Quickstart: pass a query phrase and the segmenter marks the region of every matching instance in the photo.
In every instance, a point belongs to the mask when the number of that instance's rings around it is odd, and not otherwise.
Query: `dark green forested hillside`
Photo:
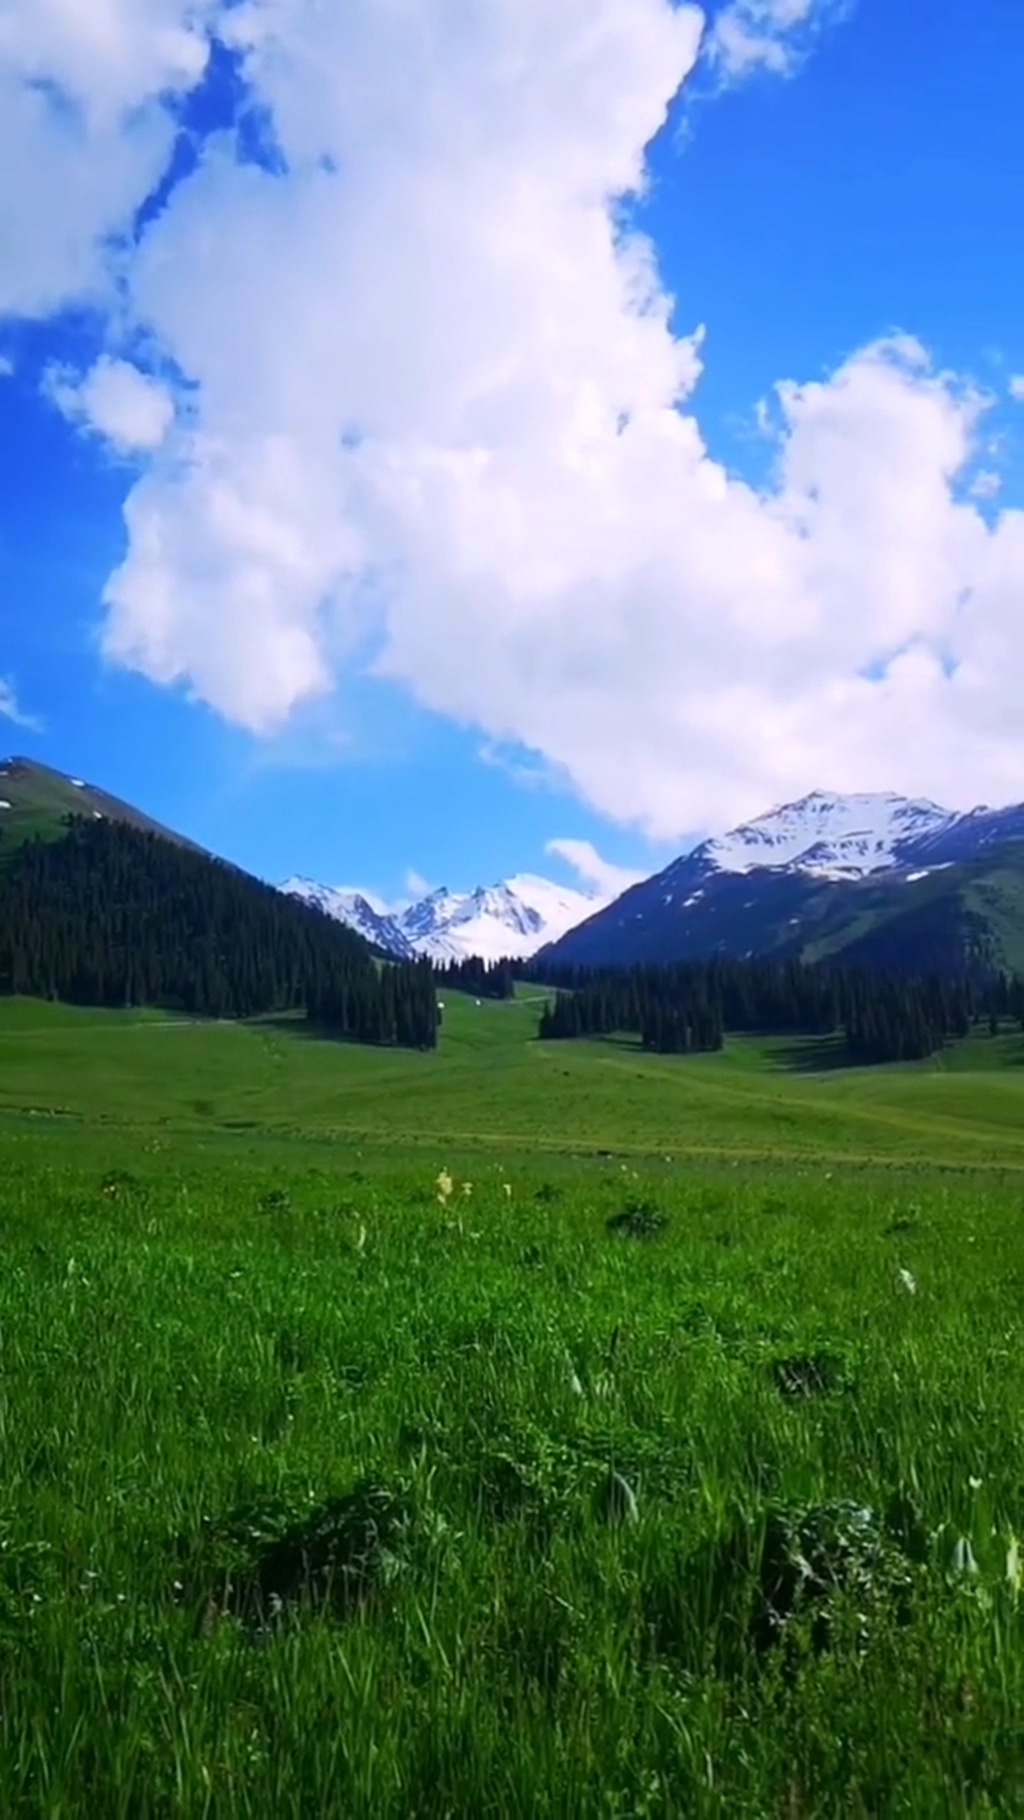
[[[993,851],[963,863],[940,867],[920,878],[867,880],[819,898],[816,919],[804,926],[802,953],[810,960],[841,954],[844,963],[904,974],[925,972],[982,977],[993,970],[1024,973],[1024,843],[1009,840]]]
[[[318,912],[217,860],[121,821],[76,819],[61,839],[29,839],[10,852],[0,870],[0,991],[105,1006],[152,1005],[194,1015],[235,1018],[301,1008],[326,1031],[355,1040],[432,1047],[436,1041],[436,1000],[430,966],[409,964],[379,968],[362,938]]]

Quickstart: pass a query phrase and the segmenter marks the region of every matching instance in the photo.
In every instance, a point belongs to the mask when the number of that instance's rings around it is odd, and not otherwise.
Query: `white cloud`
[[[850,0],[730,0],[717,15],[707,37],[706,54],[726,82],[740,81],[759,69],[780,75],[790,74],[797,68],[821,30],[842,18],[849,9]]]
[[[0,353],[0,379],[8,378],[13,376],[16,370],[15,363],[12,357],[8,355]]]
[[[1002,488],[1002,476],[997,472],[990,469],[980,469],[968,486],[969,496],[981,500],[994,498]]]
[[[864,346],[827,378],[779,385],[774,400],[777,473],[761,492],[731,477],[709,454],[693,405],[704,353],[699,334],[675,338],[651,246],[622,227],[621,200],[643,187],[645,150],[700,51],[701,15],[663,0],[500,0],[457,10],[438,0],[326,8],[310,0],[248,0],[225,16],[285,154],[286,176],[236,163],[228,137],[214,141],[124,267],[127,308],[194,386],[194,418],[172,429],[127,501],[128,554],[107,588],[106,652],[160,682],[183,684],[229,719],[268,732],[372,650],[376,669],[503,751],[523,751],[605,813],[664,839],[734,822],[807,787],[897,787],[956,803],[1018,795],[1024,655],[1016,620],[1024,575],[1024,512],[982,513],[962,497],[985,404],[905,336]],[[732,8],[798,46],[823,11]]]
[[[14,686],[10,680],[0,677],[0,718],[15,726],[24,730],[37,732],[41,730],[41,723],[33,716],[25,712],[20,706]]]
[[[610,215],[614,198],[643,180],[643,149],[698,51],[701,15],[657,0],[499,0],[456,17],[438,0],[414,7],[317,10],[299,0],[234,11],[234,32],[252,43],[250,70],[295,175],[278,181],[217,145],[146,236],[133,276],[135,304],[197,387],[198,432],[139,486],[128,503],[129,559],[109,585],[108,653],[166,683],[187,679],[198,694],[254,729],[271,730],[297,701],[328,688],[336,661],[382,628],[380,590],[423,562],[415,551],[428,494],[489,490],[488,448],[513,436],[512,471],[492,473],[505,498],[498,538],[523,543],[518,465],[549,432],[572,465],[578,440],[599,450],[618,408],[645,411],[694,382],[696,350],[670,338],[647,244],[618,240]],[[438,525],[457,570],[475,558],[473,526]],[[543,581],[552,559],[538,546],[536,579]],[[361,446],[340,446],[346,427],[364,435]],[[566,329],[576,346],[563,377]]]
[[[120,453],[154,452],[164,440],[175,416],[174,400],[167,388],[126,361],[102,356],[85,376],[80,378],[61,369],[49,369],[44,379],[44,388],[66,417],[103,437]]]
[[[1024,375],[1015,375],[1010,378],[1008,388],[1010,397],[1016,402],[1024,402]]]
[[[0,314],[41,315],[81,296],[108,294],[109,236],[121,233],[166,166],[175,128],[165,97],[193,85],[202,75],[209,52],[204,26],[218,0],[6,0],[0,14]]]
[[[558,838],[547,841],[545,850],[549,855],[562,859],[576,874],[586,887],[592,888],[603,897],[614,898],[649,875],[644,872],[621,867],[603,859],[591,842],[583,840]]]
[[[406,873],[404,882],[406,891],[409,899],[416,900],[429,895],[433,889],[429,882],[415,869],[410,868]],[[405,908],[404,903],[391,908]]]

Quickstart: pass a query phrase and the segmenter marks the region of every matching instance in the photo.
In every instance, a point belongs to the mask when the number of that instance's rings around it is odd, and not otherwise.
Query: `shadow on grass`
[[[773,1058],[777,1067],[790,1073],[819,1074],[851,1070],[865,1065],[851,1054],[844,1036],[834,1034],[820,1037],[801,1037],[780,1045]]]
[[[913,1062],[872,1063],[849,1055],[844,1036],[838,1034],[819,1038],[803,1037],[782,1045],[774,1052],[773,1060],[776,1067],[792,1073],[821,1074],[848,1070],[916,1066]],[[950,1039],[941,1050],[916,1062],[917,1067],[947,1068],[950,1073],[966,1076],[991,1069],[1002,1070],[1024,1066],[1024,1045],[1009,1047],[1002,1032],[993,1040],[990,1054],[985,1053],[977,1039]]]
[[[331,1036],[321,1028],[308,1020],[302,1011],[270,1012],[243,1020],[246,1028],[261,1034],[320,1041],[341,1041]]]
[[[766,1046],[761,1061],[763,1069],[806,1074],[822,1074],[866,1066],[850,1055],[841,1033],[818,1037],[796,1036],[787,1039],[777,1032],[742,1032],[726,1033],[725,1046],[755,1040]],[[684,1063],[689,1060],[706,1062],[720,1055],[723,1051],[703,1051],[681,1052],[672,1056],[646,1048],[638,1036],[620,1033],[589,1037],[587,1041],[638,1056],[671,1059]]]
[[[349,1494],[288,1518],[279,1507],[264,1508],[260,1503],[235,1511],[204,1538],[205,1548],[237,1555],[233,1564],[227,1558],[218,1569],[197,1560],[195,1583],[180,1586],[182,1595],[197,1604],[197,1633],[208,1638],[225,1618],[238,1619],[250,1643],[265,1640],[271,1630],[319,1610],[344,1620],[375,1600],[407,1562],[414,1543],[415,1511],[407,1492],[361,1480]]]
[[[244,1021],[245,1027],[264,1036],[303,1040],[321,1045],[328,1045],[338,1048],[373,1050],[387,1053],[406,1054],[421,1053],[418,1051],[404,1048],[394,1043],[376,1043],[337,1033],[309,1020],[303,1012],[277,1012],[253,1017]]]

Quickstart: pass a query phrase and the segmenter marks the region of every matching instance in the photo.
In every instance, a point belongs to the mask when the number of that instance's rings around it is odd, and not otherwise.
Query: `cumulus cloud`
[[[0,17],[0,311],[36,316],[56,310],[72,299],[109,296],[107,261],[110,237],[121,234],[165,167],[176,130],[168,98],[193,86],[205,69],[209,47],[205,27],[217,0],[25,0],[2,0]]]
[[[1019,713],[1024,671],[1016,614],[1024,575],[1024,513],[981,511],[965,494],[987,400],[933,363],[910,335],[867,343],[828,376],[780,381],[762,417],[777,454],[771,484],[756,490],[712,457],[698,418],[700,370],[715,348],[697,324],[677,335],[653,250],[623,208],[644,187],[646,150],[701,53],[703,16],[665,0],[497,0],[456,10],[440,0],[325,8],[309,0],[243,0],[221,18],[280,148],[274,172],[238,160],[230,135],[218,135],[123,266],[124,309],[192,385],[190,420],[173,425],[126,502],[127,553],[106,589],[105,647],[111,659],[190,690],[229,719],[271,732],[355,662],[404,685],[421,703],[479,731],[492,750],[522,752],[608,815],[663,839],[740,819],[811,786],[905,789],[956,803],[1019,794]],[[718,16],[796,47],[827,13],[800,0],[736,3]],[[143,118],[160,114],[140,55],[128,61]],[[200,12],[165,3],[168,14],[201,43]],[[120,117],[125,83],[85,121]]]
[[[66,417],[105,439],[121,454],[152,452],[163,442],[175,416],[174,400],[166,387],[124,360],[102,356],[82,378],[61,369],[49,368],[44,379],[44,389]]]
[[[550,435],[571,468],[627,414],[682,394],[698,372],[695,345],[671,339],[648,245],[616,227],[615,199],[643,182],[643,150],[698,52],[702,16],[659,0],[501,0],[456,14],[442,4],[321,10],[298,0],[281,0],[228,15],[256,92],[270,112],[290,176],[239,165],[222,140],[146,235],[131,275],[136,308],[197,387],[198,428],[137,489],[128,503],[129,557],[108,588],[107,652],[165,682],[187,679],[198,694],[250,728],[272,730],[298,701],[328,688],[338,659],[376,637],[383,667],[405,676],[401,644],[421,637],[422,590],[436,561],[455,564],[453,597],[489,584],[468,574],[484,525],[472,520],[497,508],[495,546],[515,542],[521,604],[554,573],[542,531],[530,556],[530,475],[518,469]],[[435,509],[441,549],[428,548]],[[436,621],[430,642],[457,631]],[[389,622],[404,601],[408,623]],[[483,731],[502,733],[471,711]]]
[[[718,14],[708,34],[706,53],[723,80],[733,84],[759,70],[787,76],[801,63],[821,29],[838,21],[849,9],[849,0],[730,0]]]
[[[24,730],[39,732],[41,729],[39,721],[33,716],[25,712],[19,703],[16,691],[13,684],[10,680],[0,676],[0,719]]]
[[[1008,389],[1010,396],[1015,402],[1024,402],[1024,375],[1016,375],[1010,378]]]
[[[545,852],[564,861],[586,887],[603,897],[615,898],[648,875],[643,872],[621,867],[603,859],[592,843],[584,840],[558,838],[547,841]]]

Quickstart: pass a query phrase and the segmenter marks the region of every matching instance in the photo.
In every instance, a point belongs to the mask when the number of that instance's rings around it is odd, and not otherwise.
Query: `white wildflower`
[[[898,1272],[898,1281],[905,1292],[910,1295],[915,1295],[917,1286],[916,1281],[912,1273],[907,1268],[901,1268]]]
[[[953,1558],[953,1568],[955,1572],[970,1575],[976,1575],[979,1571],[969,1538],[961,1537],[955,1546]]]

